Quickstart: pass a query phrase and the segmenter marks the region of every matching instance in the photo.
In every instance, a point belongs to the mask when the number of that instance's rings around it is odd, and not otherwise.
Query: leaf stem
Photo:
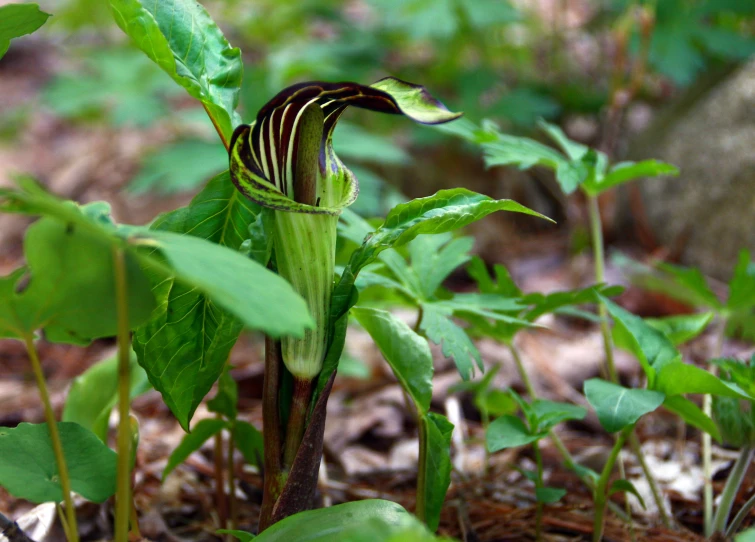
[[[712,526],[712,531],[721,533],[725,532],[728,519],[735,499],[747,472],[755,451],[753,447],[749,446],[745,446],[741,451],[728,477],[723,491],[721,495],[721,500],[714,516]]]
[[[595,283],[600,284],[605,282],[605,261],[603,236],[598,197],[588,194],[587,198],[594,264]],[[606,361],[605,372],[612,383],[618,384],[619,380],[615,365],[613,350],[613,343],[608,321],[608,314],[606,306],[601,301],[598,305],[601,333],[603,340]],[[657,485],[647,465],[636,435],[630,435],[630,444],[648,482],[663,523],[668,529],[672,526],[665,509],[665,505]]]
[[[702,432],[702,449],[703,477],[704,481],[703,496],[704,534],[709,537],[713,534],[713,504],[712,463],[712,438],[710,434],[706,432]],[[717,358],[722,356],[726,325],[726,320],[723,316],[719,315],[719,321],[713,358]],[[709,417],[712,415],[712,398],[710,394],[703,395],[703,413]],[[713,364],[709,364],[708,370],[716,374],[716,366]]]
[[[539,446],[539,441],[535,441],[532,445],[537,469],[536,490],[544,487],[543,476],[543,466],[542,455]],[[542,526],[543,504],[539,498],[537,498],[536,507],[536,541],[539,542],[542,537]]]
[[[278,401],[278,390],[282,361],[280,355],[280,343],[267,335],[265,341],[265,368],[263,386],[263,421],[264,441],[263,498],[260,514],[259,533],[271,525],[273,510],[282,490],[284,477],[281,467],[281,434],[280,415]]]
[[[47,423],[54,455],[56,460],[65,509],[67,529],[65,529],[69,542],[78,542],[78,534],[76,513],[71,493],[71,485],[63,448],[55,416],[36,347],[32,335],[24,335],[24,341],[43,405],[45,417]]]
[[[229,143],[224,134],[222,130],[214,118],[210,113],[205,103],[202,102],[204,110],[205,110],[219,136],[222,143],[227,151],[229,150]]]
[[[117,431],[117,478],[115,528],[115,542],[127,542],[131,509],[131,447],[132,439],[130,417],[130,336],[128,313],[128,294],[124,248],[118,247],[113,247],[115,292],[117,317],[118,377],[118,405],[119,421]]]
[[[220,528],[228,528],[227,521],[228,517],[225,490],[223,458],[223,440],[222,431],[218,431],[214,436],[213,459],[215,486],[215,504],[217,508],[218,522]],[[222,416],[218,412],[215,419],[222,420]]]
[[[308,415],[313,383],[312,379],[294,376],[293,383],[293,390],[291,402],[291,408],[286,431],[283,453],[283,462],[284,468],[288,469],[292,466],[300,447],[304,432]]]
[[[607,491],[611,473],[625,441],[627,437],[635,427],[632,425],[627,427],[621,431],[613,447],[596,486],[594,492],[595,509],[594,514],[593,542],[601,542],[604,525],[604,515],[606,504],[608,500]]]
[[[755,494],[753,494],[745,503],[738,512],[727,528],[725,535],[727,539],[731,538],[738,530],[740,526],[753,508],[755,508]]]

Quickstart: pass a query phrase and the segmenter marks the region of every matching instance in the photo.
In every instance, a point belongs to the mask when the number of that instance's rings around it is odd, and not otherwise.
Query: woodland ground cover
[[[0,432],[0,469],[6,537],[23,540],[12,520],[29,503],[55,503],[34,509],[41,534],[31,534],[29,515],[19,522],[34,539],[213,539],[220,536],[277,540],[436,540],[436,535],[467,540],[618,539],[693,540],[707,534],[747,540],[754,502],[750,472],[755,434],[752,348],[755,264],[744,249],[726,285],[709,281],[699,270],[648,258],[622,238],[636,258],[606,257],[607,210],[617,189],[637,179],[683,174],[683,164],[621,159],[629,104],[663,98],[658,85],[685,85],[720,64],[742,61],[753,51],[751,7],[712,2],[623,3],[527,7],[496,1],[407,6],[388,2],[360,5],[209,5],[219,24],[197,3],[111,0],[108,13],[79,1],[49,7],[18,3],[0,7],[0,50],[9,74],[5,121],[10,175],[0,191],[5,227],[0,319],[8,403]],[[407,199],[393,176],[449,177],[435,158],[453,148],[494,170],[507,167],[549,175],[550,206],[492,197],[465,187],[464,178],[406,187],[421,197]],[[460,230],[499,215],[516,216],[493,262],[472,255],[476,240]],[[599,136],[579,140],[554,121],[581,113]],[[612,52],[580,63],[573,27],[594,46],[608,39]],[[28,375],[36,390],[27,404],[17,394]],[[377,71],[411,74],[411,82],[388,76],[367,85]],[[349,104],[361,110],[335,128]],[[23,59],[49,59],[51,72]],[[643,299],[653,300],[653,313],[637,309]],[[394,138],[400,124],[421,126]],[[110,17],[130,40],[115,38]],[[48,45],[60,39],[70,56]],[[567,222],[558,230],[548,214]],[[73,47],[67,36],[85,37]]]

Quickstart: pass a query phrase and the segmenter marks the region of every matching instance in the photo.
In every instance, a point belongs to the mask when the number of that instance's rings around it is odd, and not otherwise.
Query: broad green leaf
[[[241,84],[243,67],[239,48],[231,48],[221,31],[200,4],[191,0],[172,0],[154,3],[143,0],[109,0],[117,24],[145,54],[165,71],[193,97],[201,101],[225,142],[229,141],[234,127],[240,122],[234,111],[238,102],[238,94]]]
[[[345,531],[354,528],[364,530],[374,518],[379,520],[381,529],[368,531],[370,535],[379,534],[383,530],[391,530],[411,524],[415,519],[398,504],[386,500],[370,499],[340,504],[335,506],[302,512],[289,517],[271,526],[254,539],[258,542],[333,542],[340,540],[346,542],[347,538],[340,538]]]
[[[475,405],[479,410],[487,412],[490,416],[501,416],[507,414],[513,414],[518,410],[518,406],[512,395],[502,390],[492,389],[475,395]]]
[[[238,413],[237,407],[238,397],[238,387],[234,379],[230,374],[230,366],[227,365],[218,382],[218,389],[216,394],[211,400],[207,401],[208,411],[220,414],[228,420],[235,420]]]
[[[624,479],[617,479],[619,480],[614,480],[608,490],[607,496],[611,497],[610,496],[615,493],[619,492],[623,492],[630,493],[636,497],[644,510],[646,507],[644,501],[641,495],[634,485],[628,480]]]
[[[586,416],[587,410],[583,407],[567,403],[550,401],[549,400],[537,399],[532,402],[531,406],[534,418],[537,422],[536,429],[539,432],[546,432],[556,425],[568,420],[581,420]]]
[[[387,311],[369,308],[356,307],[351,312],[360,324],[371,336],[402,386],[413,400],[419,412],[423,415],[429,411],[432,394],[432,380],[433,370],[432,355],[427,341],[415,332],[405,323]]]
[[[595,410],[601,424],[605,430],[612,433],[620,431],[638,421],[640,417],[657,409],[664,401],[666,395],[657,391],[641,389],[630,389],[596,378],[585,381],[584,390],[588,401]]]
[[[675,176],[679,174],[679,169],[670,164],[655,160],[647,160],[639,162],[621,162],[614,165],[606,175],[599,179],[589,178],[581,187],[589,194],[595,196],[612,187],[643,177],[653,177],[669,175]]]
[[[612,297],[620,294],[623,289],[617,286],[598,285],[582,289],[567,291],[559,291],[546,294],[535,293],[525,295],[518,302],[524,305],[532,305],[531,309],[527,311],[523,317],[527,320],[534,321],[542,315],[555,312],[566,307],[581,305],[590,303],[594,303],[596,293],[606,297]]]
[[[263,437],[262,433],[249,423],[241,420],[237,420],[233,428],[233,434],[236,447],[240,450],[247,463],[262,466],[262,460],[264,456]]]
[[[118,401],[118,358],[114,356],[96,363],[82,374],[74,379],[69,390],[62,415],[62,422],[74,422],[91,431],[103,442],[107,444],[108,423],[112,409]],[[146,374],[136,361],[136,357],[132,354],[130,361],[130,395],[132,399],[144,393],[151,388]]]
[[[735,542],[755,542],[755,528],[751,528],[735,535]]]
[[[58,470],[47,425],[22,423],[14,428],[0,428],[0,484],[14,496],[37,503],[63,501]],[[72,491],[93,502],[103,502],[115,493],[116,483],[116,454],[105,445],[90,431],[75,423],[59,422],[58,427],[68,470]]]
[[[270,209],[262,208],[248,228],[249,239],[244,240],[240,247],[240,251],[245,254],[258,263],[266,266],[271,258],[273,247],[273,237],[272,233],[274,226],[274,214]]]
[[[425,434],[427,448],[425,481],[426,482],[424,498],[425,510],[425,521],[429,529],[433,532],[437,530],[444,501],[451,480],[450,476],[451,470],[450,447],[454,426],[446,417],[429,411],[420,421],[421,429]]]
[[[567,491],[568,490],[561,488],[543,487],[539,487],[535,489],[536,500],[541,503],[548,504],[552,504],[558,502],[562,497],[566,495]]]
[[[755,397],[755,353],[749,362],[733,358],[717,358],[710,361],[721,368],[722,374],[722,378],[724,378],[729,382],[735,383],[747,393],[751,396]]]
[[[644,319],[645,323],[662,332],[671,341],[674,346],[680,345],[700,335],[707,327],[714,317],[714,312],[705,312],[685,315],[677,315],[661,318],[648,318]],[[626,348],[624,345],[616,345]]]
[[[26,3],[24,4],[7,4],[0,7],[0,58],[2,58],[7,51],[11,40],[18,37],[32,33],[42,26],[51,15],[41,11],[36,3]]]
[[[151,320],[138,328],[134,336],[134,346],[141,364],[152,376],[153,385],[162,393],[165,401],[186,429],[192,413],[220,375],[243,326],[239,319],[222,308],[204,291],[184,282],[157,274],[152,288],[161,306],[153,314]],[[151,228],[197,237],[238,251],[248,236],[247,228],[254,220],[259,208],[238,193],[226,172],[212,179],[187,207],[180,208],[158,218]],[[181,357],[181,372],[166,371],[171,359]]]
[[[755,262],[752,261],[749,251],[743,250],[739,255],[737,264],[735,268],[733,277],[729,284],[729,296],[726,305],[727,310],[734,311],[738,311],[752,309],[755,305]]]
[[[600,300],[604,303],[615,322],[614,337],[618,334],[624,335],[618,338],[617,343],[629,345],[632,353],[636,355],[648,379],[648,387],[654,388],[656,372],[667,364],[678,360],[681,356],[677,350],[665,335],[643,321],[643,319],[629,312],[603,297],[599,296]]]
[[[721,442],[721,435],[719,430],[713,420],[708,416],[693,402],[681,395],[674,395],[665,398],[663,405],[666,409],[678,415],[688,424],[710,434],[716,441]]]
[[[552,141],[556,143],[571,161],[579,161],[591,150],[587,146],[569,139],[560,127],[554,124],[539,120],[538,127],[551,138]]]
[[[532,433],[522,420],[515,416],[509,415],[504,415],[494,420],[489,426],[486,432],[486,445],[489,452],[493,453],[504,449],[522,446],[535,442],[544,437],[547,433]]]
[[[707,370],[682,362],[674,362],[666,365],[657,373],[654,389],[662,392],[669,396],[687,394],[709,394],[742,399],[755,399],[748,396],[746,392],[733,383],[725,382]]]
[[[117,330],[117,318],[113,261],[114,250],[126,247],[117,236],[109,214],[109,205],[97,202],[81,207],[70,202],[64,202],[45,193],[32,180],[20,180],[22,191],[0,189],[0,207],[11,212],[26,212],[46,215],[28,228],[24,241],[24,251],[29,273],[19,270],[0,280],[0,337],[22,338],[43,327],[48,341],[87,345],[94,338],[114,336]],[[127,250],[125,257],[128,290],[129,326],[133,328],[145,321],[155,305],[147,277],[139,267],[135,254]],[[29,278],[24,282],[20,282],[23,277]]]
[[[186,460],[191,454],[200,449],[203,444],[209,439],[224,429],[228,428],[228,424],[224,419],[202,419],[194,428],[191,433],[186,434],[180,443],[171,454],[169,458],[161,479],[165,480],[168,476],[175,468]]]
[[[445,356],[453,358],[459,372],[463,379],[467,380],[473,376],[476,364],[480,371],[484,370],[479,352],[467,333],[451,319],[451,310],[431,304],[422,305],[423,313],[420,328],[428,338],[434,343],[442,346],[442,351]]]
[[[255,537],[255,535],[244,531],[229,529],[220,529],[216,531],[216,534],[229,534],[233,536],[241,542],[248,542],[252,541]]]

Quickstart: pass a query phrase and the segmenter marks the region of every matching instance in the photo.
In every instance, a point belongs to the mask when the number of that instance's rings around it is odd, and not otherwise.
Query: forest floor
[[[322,477],[318,499],[322,504],[377,497],[393,500],[413,510],[417,455],[417,428],[399,387],[376,348],[362,331],[350,329],[346,351],[360,362],[361,376],[338,376],[329,404],[325,440],[326,477]],[[115,131],[97,124],[69,124],[42,113],[35,113],[22,134],[12,142],[0,142],[0,184],[8,182],[10,171],[30,171],[56,194],[82,202],[105,200],[111,202],[118,222],[146,223],[159,212],[187,203],[189,193],[169,197],[133,196],[123,190],[146,148],[170,137],[160,126],[146,132],[126,128]],[[467,542],[534,541],[536,518],[533,485],[516,468],[533,466],[532,450],[526,446],[486,457],[481,421],[470,394],[450,390],[460,380],[454,365],[436,349],[433,408],[449,416],[459,434],[453,449],[454,470],[439,532]],[[143,536],[154,541],[217,540],[218,518],[214,500],[214,460],[211,442],[161,481],[168,456],[185,435],[156,391],[151,391],[135,400],[132,408],[141,425],[135,477],[135,500]],[[662,528],[636,460],[629,454],[621,456],[628,476],[643,495],[649,510],[644,510],[632,496],[628,504],[634,521],[629,525],[610,513],[606,522],[605,540],[700,541],[702,480],[698,431],[680,426],[676,417],[661,410],[643,419],[637,428],[648,462],[663,491],[676,528]],[[539,322],[546,328],[521,333],[516,341],[540,397],[586,405],[582,390],[583,381],[599,375],[604,353],[600,333],[594,324],[553,315]],[[569,237],[561,230],[509,238],[510,232],[500,232],[500,251],[515,280],[525,292],[562,290],[590,285],[592,264],[588,256],[569,256]],[[567,468],[547,438],[542,445],[547,485],[569,489],[565,499],[544,509],[544,540],[563,541],[591,540],[593,508],[590,493]],[[43,412],[22,344],[0,340],[0,426],[43,422]],[[42,342],[39,349],[56,411],[60,413],[71,379],[96,362],[114,354],[114,342],[101,339],[85,349]],[[244,335],[232,354],[233,376],[239,385],[240,417],[261,428],[262,342],[258,335]],[[599,470],[613,444],[592,413],[583,420],[560,425],[557,431],[578,462]],[[237,528],[254,531],[261,498],[260,471],[235,457]],[[689,310],[668,299],[632,288],[618,268],[608,265],[607,282],[629,286],[618,302],[641,316],[667,315]],[[477,343],[487,370],[499,364],[494,386],[525,393],[510,352],[501,344],[484,339]],[[22,262],[22,235],[28,221],[17,216],[0,216],[0,273],[5,274]],[[99,505],[82,502],[78,510],[82,540],[105,540],[111,528],[112,501]],[[54,509],[17,501],[0,488],[0,512],[35,524],[43,531],[54,518]],[[0,89],[3,100],[20,103],[39,88],[40,67],[25,74],[22,61],[14,79],[4,77]],[[701,363],[710,356],[715,338],[707,333],[683,347],[686,362]],[[715,492],[719,494],[735,456],[733,451],[714,446]],[[623,383],[639,385],[641,372],[638,362],[620,351],[616,362]],[[723,353],[743,358],[751,356],[753,346],[726,340]],[[755,472],[753,468],[734,505],[735,510],[755,491]],[[649,256],[623,238],[615,241],[639,259]],[[450,288],[462,290],[471,286],[464,275],[454,276]],[[213,415],[201,406],[193,423]],[[45,540],[61,540],[55,530]],[[615,503],[624,508],[624,498],[616,495]],[[412,323],[414,314],[403,315]]]

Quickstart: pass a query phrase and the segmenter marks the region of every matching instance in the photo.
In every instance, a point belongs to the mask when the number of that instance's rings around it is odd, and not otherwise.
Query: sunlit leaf
[[[509,415],[505,415],[497,418],[489,425],[486,434],[486,445],[489,452],[493,453],[504,449],[522,446],[532,443],[546,436],[546,433],[532,433],[522,420],[515,416]]]
[[[0,58],[2,58],[9,48],[11,40],[34,32],[44,24],[50,15],[50,14],[40,11],[38,3],[26,3],[24,4],[7,4],[0,7]]]
[[[644,415],[654,411],[664,402],[665,395],[657,391],[641,389],[630,389],[599,379],[591,379],[585,382],[584,391],[588,401],[595,410],[601,424],[605,430],[612,433],[620,431],[635,423]]]

